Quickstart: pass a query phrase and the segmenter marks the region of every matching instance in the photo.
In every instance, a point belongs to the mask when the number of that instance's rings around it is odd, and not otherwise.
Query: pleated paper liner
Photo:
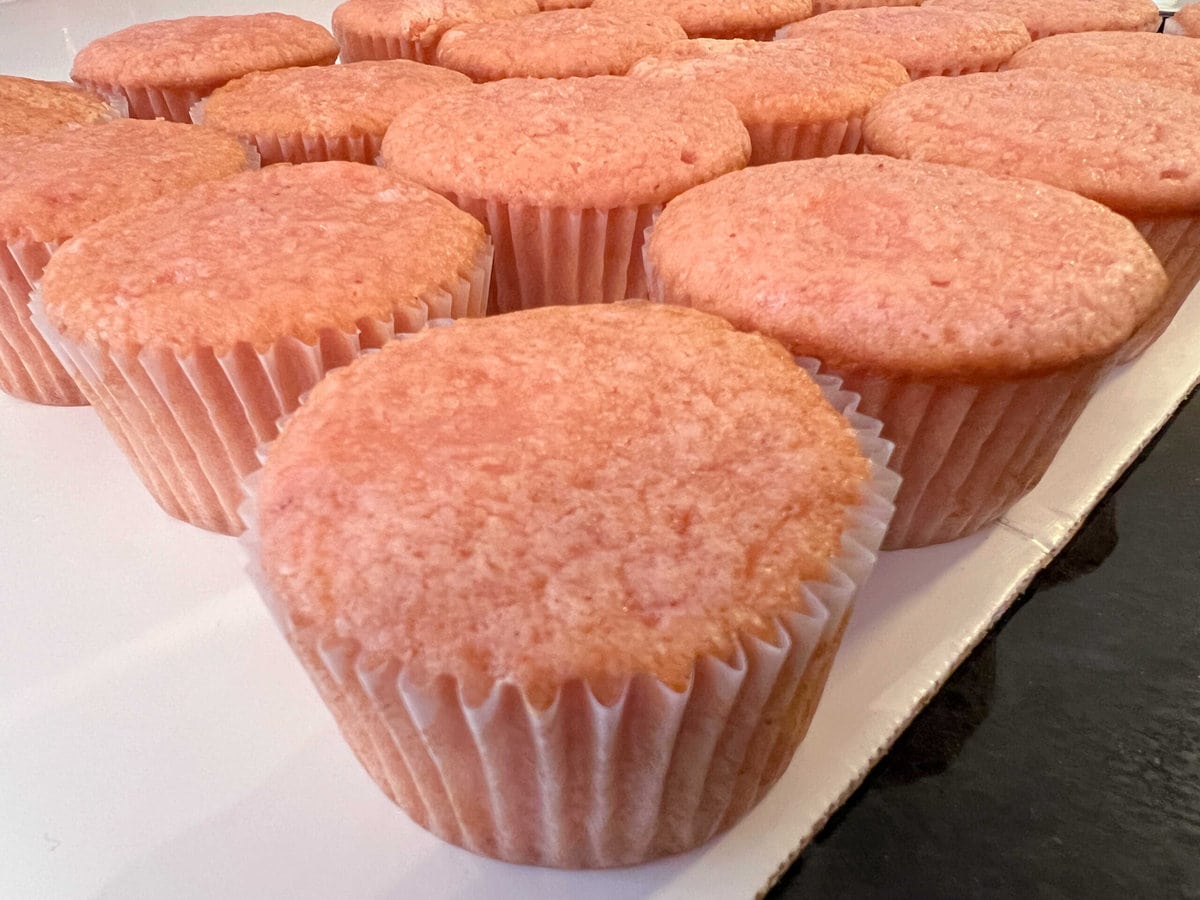
[[[495,247],[492,294],[488,311],[500,313],[546,306],[612,302],[645,295],[646,285],[641,246],[647,229],[663,205],[655,204],[609,209],[575,209],[542,207],[446,194],[447,198],[485,225]]]
[[[238,513],[245,476],[258,467],[257,446],[274,438],[279,417],[297,407],[299,400],[329,370],[346,364],[367,349],[379,347],[398,334],[419,331],[431,317],[482,316],[490,280],[490,245],[453,282],[420,297],[387,320],[360,320],[355,333],[324,329],[312,345],[286,335],[261,352],[243,341],[219,356],[206,346],[184,355],[163,347],[147,346],[132,354],[63,340],[46,319],[39,296],[34,299],[35,323],[68,368],[158,504],[168,513],[205,529],[238,535],[244,527]]]
[[[339,28],[334,28],[334,34],[341,51],[340,62],[345,63],[372,60],[381,60],[404,59],[431,65],[436,64],[436,55],[437,39],[422,41],[414,41],[392,36],[351,33]]]
[[[481,854],[519,863],[572,868],[630,865],[692,848],[732,825],[751,809],[785,770],[812,717],[857,590],[871,572],[899,479],[885,468],[892,447],[879,437],[879,423],[855,412],[856,397],[840,388],[836,378],[817,378],[833,404],[846,413],[872,466],[860,507],[851,510],[841,549],[825,582],[797,584],[798,609],[777,619],[770,639],[743,634],[730,658],[699,657],[685,690],[676,690],[643,673],[598,688],[578,678],[563,684],[548,707],[535,706],[513,682],[496,682],[485,697],[467,697],[453,678],[443,676],[421,684],[410,679],[395,658],[364,653],[356,641],[291,619],[259,570],[252,483],[244,538],[252,575],[288,641],[305,666],[351,747],[374,780],[413,820],[445,840]]]
[[[923,68],[917,67],[908,69],[909,78],[915,81],[921,78],[938,76],[949,77],[986,72],[998,72],[1003,63],[996,62],[992,63],[973,65],[955,65],[927,67]]]
[[[915,6],[920,5],[920,0],[814,0],[813,7],[813,16],[836,10],[870,8],[885,6]]]
[[[1136,217],[1131,220],[1159,258],[1168,276],[1169,284],[1165,298],[1153,315],[1137,330],[1118,355],[1117,364],[1129,362],[1137,358],[1163,333],[1200,279],[1200,215]]]
[[[60,406],[81,406],[88,402],[70,374],[31,321],[30,296],[52,254],[57,248],[57,243],[36,241],[17,237],[0,246],[0,390],[21,399],[41,404]]]
[[[117,84],[82,81],[81,86],[105,98],[116,108],[125,107],[129,118],[140,119],[151,119],[160,118],[184,124],[191,124],[189,110],[216,87],[201,91],[183,89],[169,90],[146,87],[128,87]]]
[[[752,166],[862,152],[862,116],[847,119],[808,124],[784,123],[746,123],[751,140],[751,155],[748,165]]]
[[[263,166],[281,163],[301,164],[310,162],[345,161],[374,165],[382,145],[383,134],[351,134],[329,135],[298,133],[261,133],[257,134],[238,134],[240,140],[257,151]],[[189,110],[190,121],[198,125],[204,125],[204,101],[200,101]]]

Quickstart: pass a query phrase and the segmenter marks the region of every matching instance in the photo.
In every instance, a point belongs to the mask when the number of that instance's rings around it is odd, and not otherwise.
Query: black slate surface
[[[1187,404],[1122,483],[1100,505],[1074,540],[961,668],[769,896],[771,900],[807,898],[1200,898],[1200,399]]]

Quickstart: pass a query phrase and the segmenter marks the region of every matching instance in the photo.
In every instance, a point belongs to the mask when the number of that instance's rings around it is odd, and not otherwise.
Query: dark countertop
[[[1095,510],[1078,535],[974,652],[768,897],[772,900],[836,897],[871,898],[1200,898],[1200,463],[1200,399],[1188,402],[1126,477]]]

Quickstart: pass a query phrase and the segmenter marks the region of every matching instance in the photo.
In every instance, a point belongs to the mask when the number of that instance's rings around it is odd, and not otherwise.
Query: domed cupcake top
[[[761,38],[783,25],[810,16],[812,9],[812,0],[594,0],[590,8],[606,10],[633,10],[669,16],[681,25],[689,37],[746,38]]]
[[[737,326],[770,334],[798,355],[813,356],[837,371],[862,370],[915,377],[1000,377],[1039,374],[1113,353],[1160,302],[1166,279],[1153,253],[1127,220],[1084,198],[1043,184],[992,177],[974,170],[865,156],[843,156],[746,169],[689,191],[668,205],[651,234],[647,257],[666,298],[726,317]]]
[[[114,117],[115,113],[104,100],[95,95],[69,84],[0,75],[0,136],[46,133],[66,126],[97,123]]]
[[[1163,86],[1200,94],[1200,42],[1148,32],[1118,31],[1099,31],[1061,34],[1039,40],[1015,54],[1006,64],[1007,69],[1030,68],[1062,69],[1089,76],[1129,78],[1157,83]]]
[[[1108,30],[1143,31],[1156,29],[1160,20],[1158,6],[1150,0],[1020,0],[923,0],[924,7],[955,9],[976,13],[989,12],[1002,13],[1020,18],[1032,36],[1038,39],[1059,33]]]
[[[267,459],[257,500],[262,569],[293,620],[360,641],[365,652],[391,655],[418,681],[445,673],[477,696],[498,680],[514,680],[536,701],[548,701],[563,682],[580,677],[595,688],[642,671],[682,690],[698,656],[730,654],[739,635],[773,636],[776,616],[807,609],[799,584],[827,577],[851,508],[860,502],[869,470],[852,431],[782,348],[765,338],[736,332],[719,319],[679,308],[623,303],[543,309],[457,323],[392,345],[326,378],[287,426]]]

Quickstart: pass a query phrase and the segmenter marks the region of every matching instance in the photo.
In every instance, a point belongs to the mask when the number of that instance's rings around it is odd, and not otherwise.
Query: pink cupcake
[[[1156,31],[1161,21],[1157,4],[1150,0],[1031,0],[923,0],[923,7],[954,9],[972,13],[1003,13],[1021,19],[1034,41],[1056,34],[1090,31]]]
[[[344,62],[367,60],[406,59],[429,64],[434,63],[437,44],[445,31],[460,24],[489,21],[536,13],[539,9],[537,0],[347,0],[333,11],[332,26]]]
[[[1200,6],[1192,4],[1184,7],[1174,14],[1171,21],[1183,35],[1190,37],[1200,37]]]
[[[691,38],[701,38],[771,40],[777,29],[788,22],[793,22],[811,15],[813,0],[593,0],[591,7],[595,9],[649,13],[668,16],[676,20]]]
[[[1152,32],[1100,31],[1061,34],[1039,40],[1017,53],[1006,65],[1006,69],[1039,68],[1066,70],[1088,76],[1128,78],[1155,83],[1164,87],[1200,94],[1200,42],[1160,35]]]
[[[697,187],[668,204],[652,231],[647,248],[652,298],[724,316],[738,327],[777,338],[796,356],[813,357],[862,397],[859,409],[883,422],[883,436],[897,445],[892,464],[903,480],[885,549],[914,547],[961,538],[997,518],[1037,483],[1116,354],[1161,304],[1166,278],[1152,251],[1127,220],[1076,194],[1030,181],[998,178],[970,169],[856,155],[751,168]]]
[[[567,79],[506,79],[428,98],[402,113],[388,130],[381,157],[383,165],[446,196],[486,225],[496,246],[492,310],[502,312],[537,306],[608,302],[644,295],[645,283],[641,252],[644,232],[664,203],[688,188],[746,164],[751,143],[732,103],[695,87],[657,84],[621,76]]]
[[[533,310],[431,330],[357,361],[319,384],[270,449],[256,491],[255,523],[247,541],[263,596],[363,765],[387,795],[419,824],[451,843],[511,862],[573,868],[629,865],[694,847],[745,816],[783,772],[812,717],[858,587],[871,569],[896,482],[882,467],[889,450],[846,395],[826,380],[829,399],[779,345],[695,312],[640,303]]]
[[[47,133],[72,125],[83,125],[99,123],[116,117],[121,113],[98,96],[69,84],[0,75],[0,137],[18,135]]]
[[[315,23],[277,12],[238,16],[198,16],[137,24],[92,41],[76,55],[70,77],[86,88],[107,97],[122,98],[132,118],[162,118],[189,124],[191,107],[221,85],[252,71],[301,66],[332,64],[339,51],[330,33]]]
[[[941,75],[947,76],[984,71],[995,71],[1016,52],[1030,43],[1030,38],[1020,20],[1008,15],[988,12],[970,12],[906,6],[865,8],[831,12],[791,24],[780,31],[780,39],[803,38],[828,40],[839,47],[895,59],[903,65],[912,79]]]

